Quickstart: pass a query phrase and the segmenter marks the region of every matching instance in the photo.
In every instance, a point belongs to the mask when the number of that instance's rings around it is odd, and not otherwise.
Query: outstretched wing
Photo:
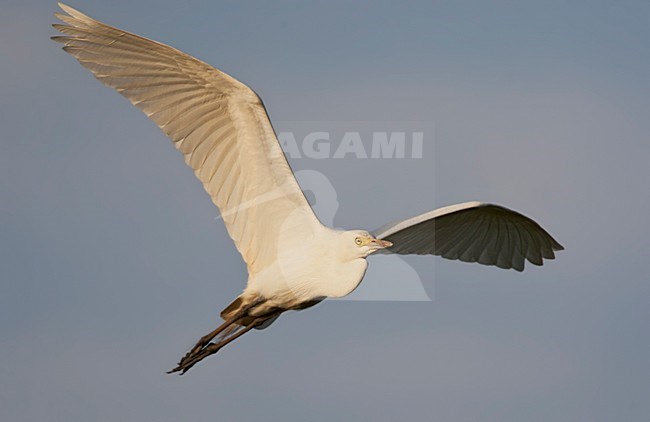
[[[58,42],[102,83],[115,89],[156,123],[183,154],[186,162],[193,170],[220,211],[228,231],[251,271],[258,271],[270,264],[277,256],[279,229],[285,223],[293,227],[319,224],[295,179],[277,139],[261,100],[250,88],[228,75],[195,58],[168,46],[101,23],[65,5],[59,5],[67,14],[55,14],[66,25],[52,25],[65,36],[51,37]]]
[[[554,251],[559,251],[565,249],[539,225],[530,218],[501,206],[477,202],[468,202],[438,209],[379,229],[374,234],[377,238],[391,241],[393,246],[384,250],[387,253],[410,254],[429,254],[438,255],[448,259],[492,265],[507,269],[513,268],[518,271],[523,271],[525,259],[536,265],[543,265],[543,259],[555,259]]]

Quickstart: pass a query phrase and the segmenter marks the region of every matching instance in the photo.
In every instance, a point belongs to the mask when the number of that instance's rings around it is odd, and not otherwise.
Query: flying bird
[[[562,246],[532,219],[502,206],[478,202],[469,202],[441,208],[370,232],[365,230],[335,230],[320,223],[297,182],[282,150],[261,99],[252,89],[225,73],[174,48],[99,22],[64,4],[58,4],[66,14],[55,14],[64,23],[52,25],[64,35],[51,37],[102,83],[116,90],[155,122],[173,142],[219,209],[228,232],[247,265],[248,275],[247,286],[237,298],[220,313],[224,322],[197,342],[170,372],[184,373],[196,364],[252,329],[265,329],[285,311],[309,308],[328,298],[347,296],[362,282],[367,266],[366,257],[374,253],[436,255],[451,259],[523,271],[525,260],[540,266],[544,259],[553,259]]]

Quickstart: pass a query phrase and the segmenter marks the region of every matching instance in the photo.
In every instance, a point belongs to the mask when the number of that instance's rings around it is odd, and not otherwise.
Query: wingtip
[[[82,20],[91,19],[90,17],[84,14],[76,9],[61,2],[58,2],[58,6],[71,17]]]

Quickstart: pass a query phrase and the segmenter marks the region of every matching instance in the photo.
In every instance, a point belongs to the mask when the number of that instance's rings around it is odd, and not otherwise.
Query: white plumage
[[[561,246],[533,220],[500,206],[473,202],[442,208],[377,230],[374,235],[362,230],[339,231],[323,226],[317,219],[295,179],[280,146],[261,100],[250,88],[228,75],[199,60],[168,46],[101,23],[68,6],[59,4],[67,14],[55,14],[66,25],[54,25],[64,36],[51,37],[58,42],[102,83],[115,89],[156,123],[180,151],[220,211],[227,229],[248,267],[249,276],[246,290],[221,313],[226,322],[199,341],[173,371],[186,371],[199,361],[250,330],[268,326],[284,311],[312,306],[327,297],[342,297],[353,291],[361,281],[367,267],[366,257],[371,253],[432,254],[452,259],[523,270],[525,260],[542,266],[542,259],[552,259]],[[219,335],[220,342],[210,342]]]

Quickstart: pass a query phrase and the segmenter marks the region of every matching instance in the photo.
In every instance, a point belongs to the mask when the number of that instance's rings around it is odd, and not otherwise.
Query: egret
[[[319,222],[296,180],[280,146],[262,101],[252,89],[222,71],[171,47],[99,22],[64,4],[58,4],[66,14],[55,14],[64,23],[52,25],[64,35],[52,37],[102,83],[116,90],[157,124],[181,153],[219,210],[229,234],[247,265],[248,275],[247,285],[241,294],[220,313],[225,322],[197,342],[170,372],[184,373],[200,361],[252,329],[265,329],[285,311],[306,309],[328,298],[345,297],[361,283],[367,267],[366,257],[373,253],[426,254],[522,271],[526,260],[535,265],[542,265],[544,259],[554,259],[554,252],[564,248],[533,219],[501,206],[478,202],[469,202],[445,207],[369,232],[365,230],[334,230]]]

